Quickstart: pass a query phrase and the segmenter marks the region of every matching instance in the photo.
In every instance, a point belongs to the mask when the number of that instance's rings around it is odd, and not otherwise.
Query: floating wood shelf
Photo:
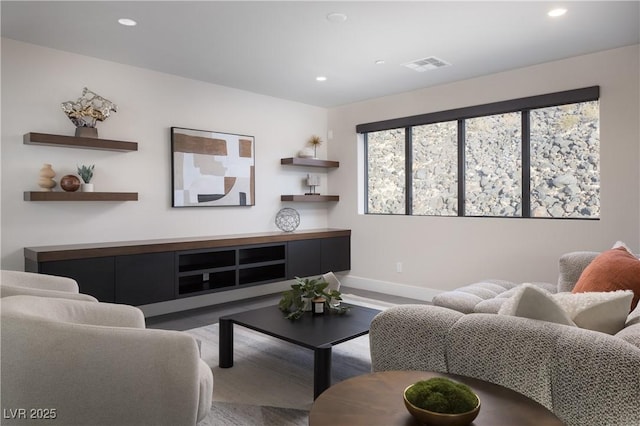
[[[133,142],[93,138],[57,135],[30,132],[32,133],[26,133],[23,137],[23,143],[29,145],[42,145],[86,149],[105,150],[112,151],[138,151],[138,146],[137,142]]]
[[[339,161],[321,160],[310,158],[302,158],[294,157],[292,158],[281,158],[281,165],[288,165],[305,166],[316,167],[331,168],[335,168],[339,167]]]
[[[307,202],[318,202],[339,201],[339,196],[335,195],[281,195],[281,201]]]
[[[55,192],[33,191],[26,191],[24,194],[24,201],[138,201],[138,192]]]

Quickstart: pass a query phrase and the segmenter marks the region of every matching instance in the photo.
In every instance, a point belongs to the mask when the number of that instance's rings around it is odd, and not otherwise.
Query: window
[[[413,192],[412,211],[413,215],[430,215],[453,216],[457,215],[457,122],[453,121],[444,122],[412,127],[413,152],[412,165],[412,188]]]
[[[465,214],[469,216],[521,216],[522,208],[521,178],[522,172],[521,113],[508,113],[497,115],[473,118],[465,120]]]
[[[531,213],[532,217],[572,217],[595,218],[599,217],[599,190],[600,186],[599,173],[599,107],[597,101],[531,110],[530,114],[531,136]]]
[[[360,125],[356,127],[357,132],[364,134],[366,170],[366,214],[558,218],[598,219],[600,213],[599,196],[599,86],[580,89]]]
[[[367,166],[368,184],[367,188],[368,196],[368,213],[405,214],[405,129],[395,129],[369,133],[367,137],[367,145],[368,159]]]

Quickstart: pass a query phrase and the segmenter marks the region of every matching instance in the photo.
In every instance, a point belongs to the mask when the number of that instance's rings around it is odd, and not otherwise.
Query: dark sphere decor
[[[299,226],[300,222],[300,218],[299,214],[295,209],[291,208],[282,208],[276,215],[275,223],[277,227],[281,230],[285,232],[292,232]]]
[[[67,192],[74,192],[79,189],[81,184],[80,180],[77,176],[73,175],[64,175],[60,181],[60,185],[63,190]]]

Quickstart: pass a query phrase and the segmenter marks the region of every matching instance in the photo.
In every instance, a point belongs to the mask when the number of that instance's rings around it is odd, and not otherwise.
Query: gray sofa
[[[503,280],[489,279],[436,295],[432,300],[433,305],[445,307],[464,313],[497,313],[506,299],[512,296],[520,284]],[[596,257],[600,253],[588,251],[566,253],[559,258],[559,277],[557,283],[534,282],[530,283],[552,293],[572,291],[582,272]]]
[[[496,294],[482,293],[479,286],[470,294],[475,297],[460,296],[456,306],[472,313],[465,313],[441,306],[419,305],[402,305],[391,308],[375,317],[371,325],[370,336],[372,366],[374,371],[397,370],[420,370],[445,372],[478,378],[518,391],[547,407],[569,426],[640,426],[640,306],[629,315],[624,328],[614,335],[542,321],[510,316],[475,312],[475,309],[489,309],[478,304],[504,298],[512,286],[501,291],[496,287],[488,286]],[[579,252],[565,255],[560,260],[560,275],[555,291],[568,291],[573,287],[581,272],[598,253]]]

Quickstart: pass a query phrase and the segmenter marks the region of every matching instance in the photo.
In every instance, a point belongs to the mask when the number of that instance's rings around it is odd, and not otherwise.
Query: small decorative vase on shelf
[[[98,134],[96,126],[97,121],[104,121],[110,116],[111,112],[117,112],[117,106],[112,102],[106,99],[85,87],[83,87],[82,96],[74,101],[66,101],[61,104],[63,111],[76,127],[75,137],[98,138]]]
[[[313,159],[317,158],[317,147],[322,144],[322,139],[318,136],[314,135],[308,140],[309,146],[310,144],[313,148]]]
[[[313,149],[309,147],[308,148],[304,148],[299,151],[298,153],[298,157],[301,158],[313,158],[315,157],[315,153]]]
[[[57,175],[53,169],[52,170],[52,165],[45,163],[41,169],[40,168],[39,179],[38,184],[42,191],[51,192],[52,190],[57,184],[53,178]]]
[[[98,138],[98,135],[97,128],[93,127],[76,127],[75,136],[77,137],[94,138]]]
[[[80,180],[77,176],[73,175],[64,175],[60,180],[60,185],[63,190],[67,192],[74,192],[79,189],[81,184]]]
[[[77,171],[83,182],[81,186],[82,188],[82,192],[94,192],[94,186],[90,182],[93,177],[93,172],[96,165],[87,166],[83,165],[77,167]]]

